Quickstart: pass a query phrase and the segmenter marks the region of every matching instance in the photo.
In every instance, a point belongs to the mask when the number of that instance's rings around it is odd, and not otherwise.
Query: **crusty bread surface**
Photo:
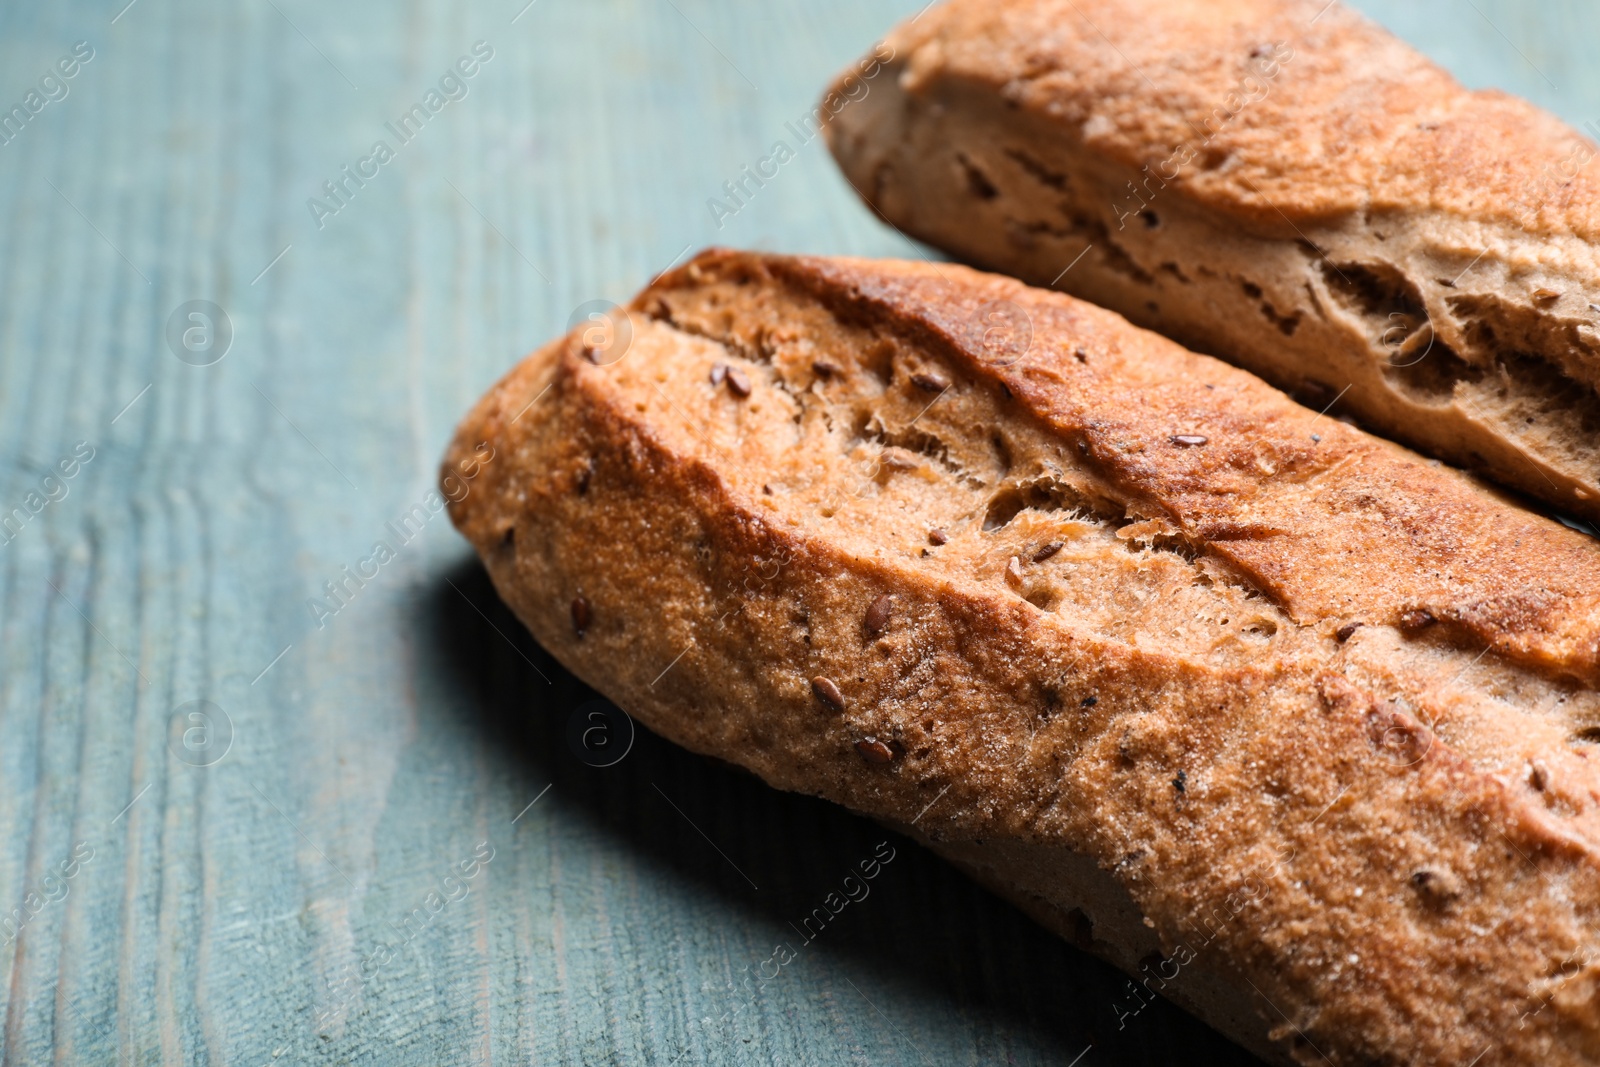
[[[862,94],[854,70],[834,87],[853,96],[824,129],[834,154],[857,191],[891,224],[970,262],[1083,296],[1194,348],[1238,362],[1306,401],[1548,502],[1563,513],[1600,521],[1600,178],[1591,141],[1530,104],[1498,92],[1472,91],[1356,12],[1326,0],[947,0],[892,33],[873,56],[893,55]]]
[[[1254,377],[1069,297],[957,266],[710,252],[652,283],[604,337],[579,332],[539,349],[491,390],[461,424],[444,468],[477,475],[450,508],[508,604],[558,660],[668,739],[911,831],[1063,934],[1128,970],[1143,998],[1166,994],[1265,1057],[1308,1064],[1585,1064],[1600,1058],[1600,698],[1600,544],[1521,507],[1471,477],[1300,406]],[[1134,1027],[1128,1002],[1085,1009]]]

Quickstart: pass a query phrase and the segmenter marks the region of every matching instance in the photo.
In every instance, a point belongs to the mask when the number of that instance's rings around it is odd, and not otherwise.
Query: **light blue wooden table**
[[[1049,937],[904,840],[864,898],[752,996],[743,981],[887,834],[826,804],[776,793],[643,734],[614,767],[588,767],[567,743],[569,724],[591,695],[525,638],[443,516],[422,511],[404,539],[390,526],[424,499],[453,423],[489,383],[590,299],[621,299],[687,250],[711,243],[864,255],[913,254],[854,200],[817,141],[801,146],[790,132],[832,74],[919,0],[567,0],[317,4],[301,0],[59,0],[0,6],[0,108],[23,107],[0,149],[0,513],[23,512],[0,537],[0,1055],[3,1064],[1138,1064],[1251,1062],[1179,1012],[1158,1004],[1118,1032],[1118,976]],[[1600,10],[1586,0],[1376,0],[1362,5],[1471,82],[1521,92],[1577,123],[1600,117]],[[718,220],[706,201],[782,138],[799,154],[733,218]],[[362,583],[346,577],[382,539],[398,554]]]

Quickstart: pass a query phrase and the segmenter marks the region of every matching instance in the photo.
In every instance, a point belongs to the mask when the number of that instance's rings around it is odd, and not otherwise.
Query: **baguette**
[[[1494,91],[1471,91],[1361,15],[1325,0],[950,0],[897,29],[873,54],[894,56],[862,94],[853,72],[834,86],[852,100],[825,127],[829,145],[850,182],[887,222],[966,261],[1090,299],[1194,348],[1233,360],[1321,409],[1329,405],[1383,434],[1595,522],[1600,520],[1600,190],[1591,141],[1524,101]]]
[[[1278,1063],[1578,1065],[1600,1057],[1600,589],[1600,544],[1514,504],[1467,475],[1299,406],[1260,380],[1067,296],[961,267],[709,251],[647,287],[605,337],[579,332],[541,348],[494,387],[462,423],[443,465],[453,521],[478,551],[500,594],[553,656],[666,738],[905,829],[1139,983],[1123,1004],[1083,1007],[1132,1028],[1137,1005],[1159,992]]]

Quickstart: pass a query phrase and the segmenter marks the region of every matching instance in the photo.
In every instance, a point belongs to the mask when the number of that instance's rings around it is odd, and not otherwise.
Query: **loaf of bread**
[[[684,746],[748,768],[776,787],[822,796],[911,832],[1059,931],[1133,976],[1125,1002],[1074,1006],[1106,1026],[1137,1026],[1137,1006],[1165,994],[1257,1052],[1283,1063],[1581,1065],[1600,1055],[1600,545],[1446,467],[1301,406],[1254,377],[1067,296],[958,266],[710,252],[654,282],[618,317],[544,346],[496,385],[461,424],[444,466],[477,474],[450,509],[504,598],[552,655],[654,730]]]
[[[1550,503],[1560,512],[1600,521],[1600,181],[1593,144],[1540,109],[1498,92],[1474,92],[1360,15],[1330,0],[949,0],[897,29],[873,54],[894,56],[862,91],[855,68],[838,85],[852,96],[826,127],[833,153],[861,196],[893,226],[975,264],[1085,297],[1194,348],[1240,363],[1305,401]]]

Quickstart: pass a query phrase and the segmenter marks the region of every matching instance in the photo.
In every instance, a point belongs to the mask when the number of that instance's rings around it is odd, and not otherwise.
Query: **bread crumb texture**
[[[660,279],[631,304],[626,354],[597,366],[575,335],[543,347],[497,385],[460,426],[446,469],[487,441],[498,456],[451,511],[507,601],[551,654],[667,738],[753,770],[776,787],[816,794],[915,831],[954,854],[995,841],[1039,864],[1079,860],[1120,886],[1168,960],[1189,954],[1239,988],[1285,1060],[1347,1064],[1471,1063],[1588,1063],[1600,1054],[1597,847],[1599,832],[1600,545],[1492,494],[1471,478],[1304,408],[1245,372],[1188,351],[1081,301],[952,265],[795,258],[711,251]],[[1028,889],[1068,933],[1094,921],[1043,881]]]

